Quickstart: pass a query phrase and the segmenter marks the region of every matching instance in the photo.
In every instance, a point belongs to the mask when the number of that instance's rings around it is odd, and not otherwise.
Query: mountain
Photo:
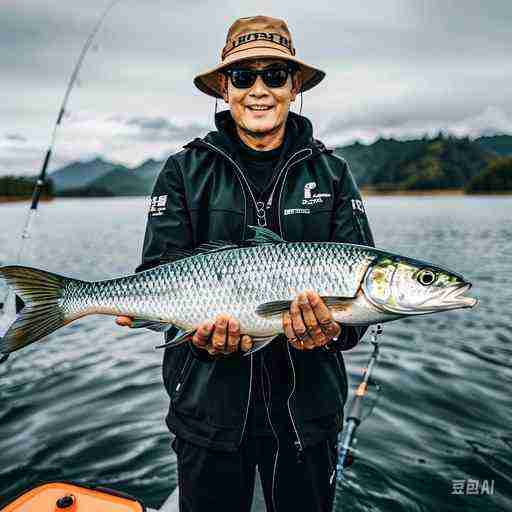
[[[49,177],[53,185],[55,195],[72,197],[81,196],[95,197],[100,196],[143,196],[150,195],[157,177],[165,162],[152,159],[146,161],[138,167],[131,169],[125,166],[106,161],[100,158],[89,161],[72,163],[52,173]]]
[[[346,159],[355,178],[359,186],[364,186],[372,184],[375,176],[384,165],[392,165],[395,163],[406,159],[417,153],[418,149],[424,144],[424,140],[418,140],[400,141],[392,139],[379,139],[372,144],[368,145],[357,142],[351,145],[336,148],[334,152]]]
[[[497,135],[493,136],[483,136],[474,140],[478,143],[484,148],[497,154],[497,155],[506,156],[512,155],[512,135]]]
[[[165,161],[161,161],[155,160],[151,158],[147,160],[142,164],[131,171],[144,182],[144,195],[150,195],[153,189],[154,184],[159,173],[164,165]]]
[[[411,190],[456,189],[464,188],[471,178],[478,174],[495,155],[478,143],[467,138],[446,137],[441,134],[433,139],[423,139],[403,141],[381,139],[370,145],[355,144],[334,150],[347,159],[359,186],[380,190]]]
[[[502,155],[512,155],[512,135],[487,136],[472,140],[439,134],[437,137],[411,140],[380,139],[369,145],[358,143],[336,148],[334,152],[346,159],[359,186],[364,188],[376,190],[409,190],[464,189],[476,176],[480,175],[490,162]],[[55,195],[86,196],[150,195],[156,178],[163,167],[164,161],[149,159],[139,166],[133,169],[98,158],[88,162],[75,162],[51,174]]]
[[[115,168],[116,164],[104,160],[99,157],[93,160],[82,162],[75,162],[64,167],[50,174],[48,178],[52,181],[55,194],[59,195],[63,193],[84,188],[90,186],[95,180],[104,176]]]
[[[469,182],[466,188],[466,193],[490,193],[503,192],[508,193],[512,192],[512,156],[508,157],[502,157],[492,160],[486,168]]]

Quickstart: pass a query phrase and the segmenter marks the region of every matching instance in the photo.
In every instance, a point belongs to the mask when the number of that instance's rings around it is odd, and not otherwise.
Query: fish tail
[[[8,285],[12,287],[17,296],[21,297],[25,305],[0,341],[0,354],[8,354],[43,338],[68,323],[62,301],[65,289],[68,284],[75,280],[37,269],[19,266],[0,267],[0,276],[6,280]]]

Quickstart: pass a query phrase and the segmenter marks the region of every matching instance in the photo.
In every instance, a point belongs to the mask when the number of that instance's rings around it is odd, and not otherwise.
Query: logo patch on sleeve
[[[366,214],[363,201],[359,199],[352,199],[351,202],[353,211],[354,210],[356,210]]]
[[[150,197],[149,214],[151,216],[161,216],[165,212],[167,204],[168,196],[167,194],[163,195]]]

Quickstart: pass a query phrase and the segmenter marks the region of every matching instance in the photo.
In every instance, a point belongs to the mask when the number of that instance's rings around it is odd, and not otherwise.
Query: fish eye
[[[419,272],[417,276],[417,279],[420,284],[424,286],[428,286],[434,283],[436,279],[436,273],[429,269],[424,269]]]

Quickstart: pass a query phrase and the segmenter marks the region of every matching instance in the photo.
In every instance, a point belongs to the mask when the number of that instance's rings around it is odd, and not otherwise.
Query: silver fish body
[[[309,288],[317,291],[331,309],[335,320],[343,324],[364,325],[393,320],[406,316],[474,306],[478,301],[463,295],[471,286],[461,276],[428,263],[406,258],[369,247],[333,242],[287,242],[275,240],[275,234],[265,240],[265,230],[259,230],[264,242],[239,247],[217,248],[181,259],[134,275],[99,282],[84,282],[25,267],[2,267],[0,273],[28,305],[0,342],[0,352],[7,353],[22,347],[83,316],[92,314],[125,315],[158,322],[171,323],[186,331],[192,331],[204,320],[213,320],[219,313],[228,313],[239,319],[242,333],[261,339],[282,333],[282,314],[299,292]]]

